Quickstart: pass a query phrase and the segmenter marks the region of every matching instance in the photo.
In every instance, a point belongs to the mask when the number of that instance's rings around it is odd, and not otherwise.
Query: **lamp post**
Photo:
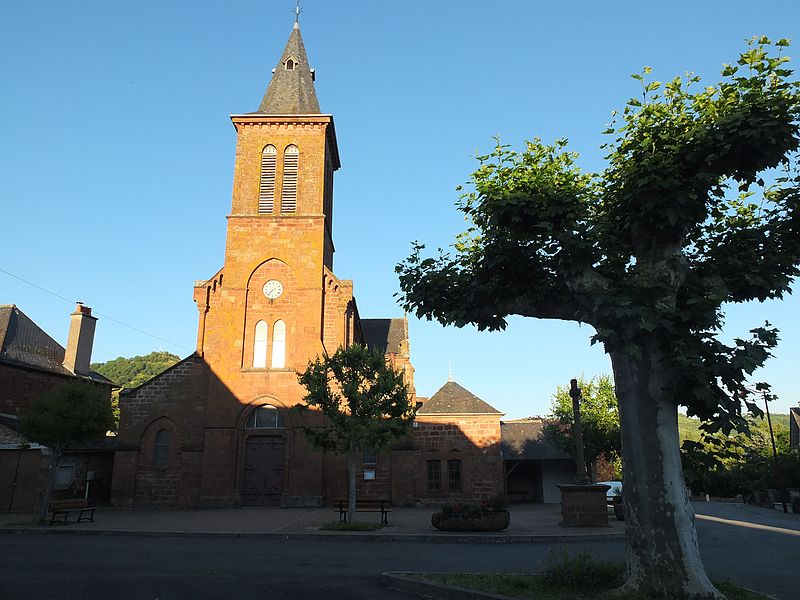
[[[590,482],[587,474],[586,467],[580,415],[580,407],[581,391],[577,384],[577,379],[571,379],[569,394],[572,400],[573,405],[574,425],[574,433],[576,448],[576,472],[575,483],[578,485],[588,485]]]

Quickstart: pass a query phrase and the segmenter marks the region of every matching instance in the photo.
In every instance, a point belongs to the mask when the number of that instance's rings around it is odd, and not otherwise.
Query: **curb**
[[[252,538],[282,540],[301,540],[399,542],[446,543],[472,543],[495,544],[572,542],[616,541],[624,539],[624,533],[549,535],[513,535],[497,536],[463,535],[453,536],[438,534],[385,534],[363,533],[268,533],[246,532],[212,532],[153,530],[74,529],[59,528],[6,527],[0,529],[0,534],[30,535],[34,534],[57,535],[61,534],[72,535],[103,536],[154,537],[174,537],[195,538],[200,537],[233,538]]]
[[[422,573],[383,572],[380,577],[381,583],[386,587],[393,590],[409,593],[437,600],[519,600],[511,597],[454,586],[425,581],[410,576],[413,575],[424,575]]]

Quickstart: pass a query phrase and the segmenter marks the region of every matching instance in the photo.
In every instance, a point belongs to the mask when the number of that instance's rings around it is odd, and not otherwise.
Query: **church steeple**
[[[320,114],[320,109],[314,86],[314,71],[310,67],[300,32],[299,23],[295,20],[294,26],[278,65],[273,71],[273,75],[259,108],[258,112],[266,114],[298,115],[303,114]]]

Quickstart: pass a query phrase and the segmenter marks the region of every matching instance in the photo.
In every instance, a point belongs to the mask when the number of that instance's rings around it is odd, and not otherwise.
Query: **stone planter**
[[[494,511],[485,511],[477,513],[444,513],[440,512],[432,514],[431,521],[432,525],[437,529],[443,531],[474,532],[499,531],[506,529],[509,525],[510,521],[510,513],[506,510],[496,510]]]
[[[623,499],[622,496],[615,496],[613,499],[613,508],[615,516],[618,521],[624,521],[625,519]]]
[[[561,525],[567,527],[608,527],[607,491],[611,489],[609,485],[601,484],[586,485],[580,484],[561,484],[556,486],[561,490],[561,504],[562,520]]]

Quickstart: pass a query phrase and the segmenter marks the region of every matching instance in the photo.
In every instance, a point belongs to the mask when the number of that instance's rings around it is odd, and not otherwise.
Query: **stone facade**
[[[360,319],[351,281],[338,278],[333,271],[333,173],[340,167],[333,117],[308,110],[318,106],[311,77],[283,74],[283,69],[309,69],[298,27],[294,28],[259,112],[231,116],[237,135],[231,210],[228,220],[224,266],[210,278],[196,283],[193,296],[199,312],[197,351],[158,377],[120,395],[121,419],[112,493],[113,503],[130,506],[161,506],[316,505],[347,495],[346,461],[340,456],[313,449],[296,426],[319,423],[320,413],[290,411],[306,395],[296,376],[310,361],[356,342],[383,350],[390,364],[402,371],[415,399],[406,319]],[[390,451],[377,454],[367,451],[357,480],[361,498],[389,499],[396,503],[413,503],[425,498],[438,501],[451,497],[485,498],[498,493],[503,487],[499,448],[499,413],[488,415],[462,415],[455,419],[436,414],[420,421],[413,434]],[[428,489],[428,465],[437,459],[444,465],[439,489]],[[455,456],[461,460],[458,485],[448,483],[448,474],[456,477]],[[290,152],[297,156],[296,179]]]

